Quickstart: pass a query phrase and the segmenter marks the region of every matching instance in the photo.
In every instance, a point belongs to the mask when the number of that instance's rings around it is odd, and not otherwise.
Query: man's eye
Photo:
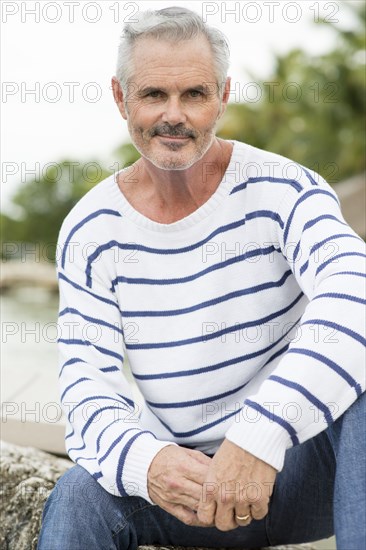
[[[152,91],[147,94],[147,97],[156,98],[160,97],[161,93],[160,91]]]
[[[197,90],[190,90],[190,92],[189,92],[191,96],[192,97],[197,98],[202,96],[204,94],[201,91]]]

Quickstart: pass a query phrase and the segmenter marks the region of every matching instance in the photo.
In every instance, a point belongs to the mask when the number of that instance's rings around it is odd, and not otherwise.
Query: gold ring
[[[237,516],[235,516],[237,520],[238,519],[240,521],[245,521],[249,519],[250,515],[249,513],[248,515],[242,516],[235,515]]]

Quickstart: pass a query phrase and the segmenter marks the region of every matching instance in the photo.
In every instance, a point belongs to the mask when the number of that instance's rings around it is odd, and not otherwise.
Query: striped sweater
[[[135,210],[123,196],[112,174],[84,196],[66,218],[60,232],[58,266],[60,294],[59,337],[61,401],[67,418],[66,445],[71,459],[89,471],[108,492],[117,495],[139,495],[151,502],[147,489],[147,471],[155,455],[166,445],[177,444],[214,454],[224,437],[280,470],[286,450],[318,434],[342,414],[365,389],[365,339],[364,334],[365,252],[364,243],[343,220],[336,194],[320,176],[283,157],[235,141],[231,161],[216,191],[205,204],[183,219],[170,224],[155,223]],[[124,368],[126,358],[144,401],[138,403]]]

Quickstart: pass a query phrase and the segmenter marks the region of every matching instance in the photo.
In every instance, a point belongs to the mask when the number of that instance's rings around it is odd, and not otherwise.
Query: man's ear
[[[111,81],[114,100],[122,116],[126,121],[127,119],[127,115],[126,111],[125,100],[122,88],[120,83],[118,79],[114,76],[113,76]]]
[[[224,113],[230,97],[231,77],[227,77],[224,86],[220,111],[219,117],[217,118],[221,118],[221,117]]]

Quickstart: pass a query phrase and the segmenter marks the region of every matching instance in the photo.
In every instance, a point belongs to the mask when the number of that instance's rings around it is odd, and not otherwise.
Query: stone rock
[[[2,456],[0,474],[1,487],[0,491],[1,499],[0,515],[1,519],[0,528],[0,550],[36,550],[38,535],[40,529],[43,506],[58,478],[73,464],[70,460],[58,457],[31,447],[21,447],[1,441],[1,452]],[[210,550],[200,548],[172,547],[141,546],[138,550]],[[264,550],[315,550],[314,546],[306,545],[279,546],[274,549],[261,549]]]
[[[1,499],[0,549],[5,550],[32,550],[36,548],[43,507],[46,500],[57,480],[73,463],[67,459],[59,458],[34,448],[17,446],[9,443],[1,442],[1,487],[0,491]]]

